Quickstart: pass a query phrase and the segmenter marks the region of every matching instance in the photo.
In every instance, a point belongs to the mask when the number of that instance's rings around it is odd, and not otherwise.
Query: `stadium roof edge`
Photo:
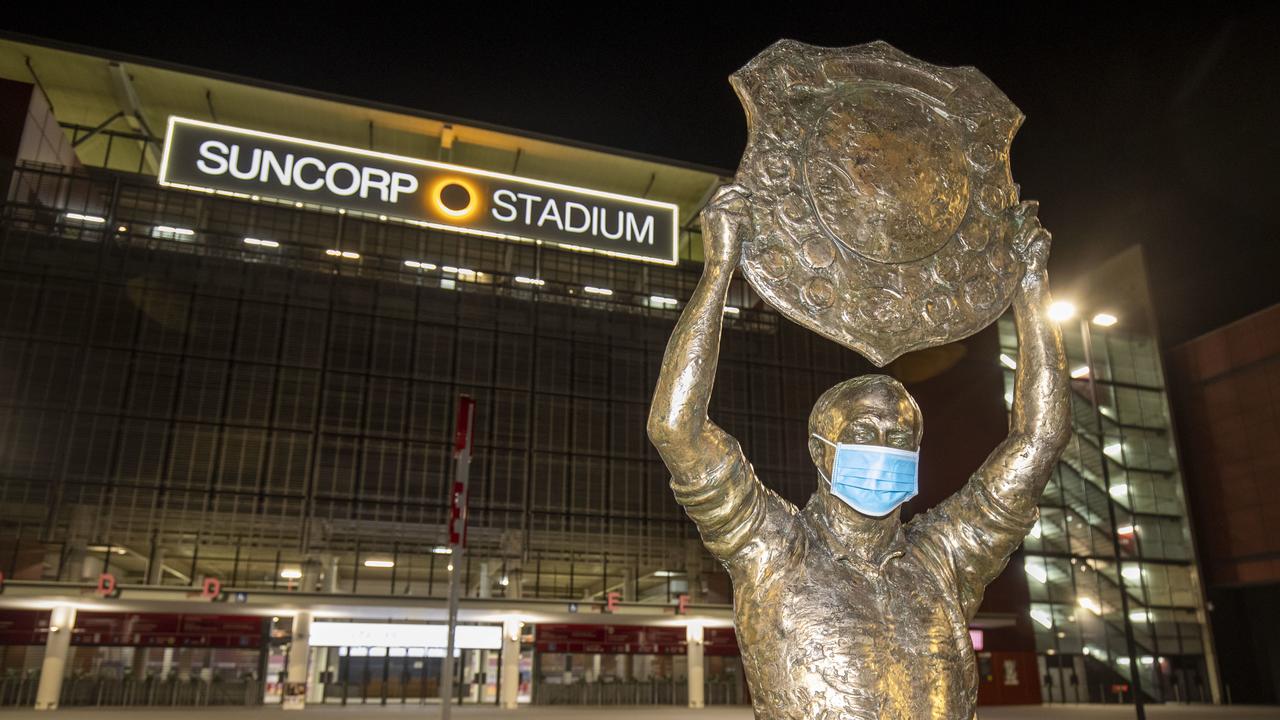
[[[391,103],[359,98],[272,81],[259,79],[126,53],[61,41],[0,29],[0,39],[94,57],[109,61],[135,64],[278,92],[291,94],[383,112],[405,115],[432,121],[452,124],[595,152],[624,157],[728,178],[734,174],[732,170],[635,151],[582,141],[460,117],[435,113]]]

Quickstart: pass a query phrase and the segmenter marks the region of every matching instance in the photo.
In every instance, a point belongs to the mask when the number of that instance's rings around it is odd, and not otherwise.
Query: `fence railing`
[[[170,678],[152,677],[141,679],[88,675],[72,675],[64,680],[59,702],[62,707],[137,707],[158,706],[162,707],[233,706],[246,706],[261,704],[263,688],[260,681],[250,678],[228,680],[174,677]],[[34,705],[40,674],[38,670],[20,673],[8,673],[0,678],[0,707],[30,707]]]
[[[566,684],[538,683],[535,688],[533,702],[540,705],[686,705],[688,701],[687,681],[680,679],[669,680],[606,682],[581,682]],[[740,684],[730,681],[706,681],[704,685],[704,702],[708,705],[721,705],[744,704],[746,700]]]

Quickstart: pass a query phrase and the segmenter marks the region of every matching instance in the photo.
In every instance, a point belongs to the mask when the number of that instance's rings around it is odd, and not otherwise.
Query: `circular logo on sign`
[[[442,213],[454,217],[461,217],[470,213],[473,202],[472,192],[464,185],[455,181],[447,181],[439,186],[436,195],[436,203],[438,208]]]

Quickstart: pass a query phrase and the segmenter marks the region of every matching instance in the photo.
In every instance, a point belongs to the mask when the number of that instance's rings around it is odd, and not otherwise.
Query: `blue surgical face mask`
[[[835,448],[835,456],[829,481],[832,494],[863,514],[878,517],[886,515],[918,493],[918,452],[872,445],[835,443],[814,433],[815,438]]]

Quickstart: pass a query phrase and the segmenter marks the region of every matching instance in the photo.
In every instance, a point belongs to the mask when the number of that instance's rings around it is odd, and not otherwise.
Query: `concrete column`
[[[168,678],[173,668],[174,648],[170,647],[163,648],[162,658],[161,677],[164,678]]]
[[[602,655],[596,652],[593,657],[590,677],[587,679],[591,682],[599,682],[602,671]]]
[[[324,591],[330,593],[338,593],[340,558],[337,556],[329,556],[327,559],[327,569],[325,574],[324,587]]]
[[[203,664],[200,668],[198,674],[200,679],[207,683],[212,682],[213,676],[213,656],[214,650],[210,647],[204,654]]]
[[[191,677],[191,671],[193,664],[193,648],[177,648],[176,651],[178,678],[187,682]]]
[[[166,549],[163,547],[157,547],[154,551],[153,557],[147,569],[146,583],[150,585],[157,585],[161,584],[163,577],[163,566],[166,556]]]
[[[299,588],[300,592],[315,592],[321,585],[321,577],[326,569],[323,558],[309,557],[304,561],[302,569],[303,575],[300,581]]]
[[[57,606],[51,612],[49,629],[37,692],[35,710],[53,710],[58,708],[66,664],[68,660],[70,643],[76,615],[76,609],[66,606]]]
[[[481,654],[479,650],[472,649],[467,651],[467,665],[466,676],[463,681],[468,683],[468,699],[474,702],[479,702],[482,697],[482,687],[478,686],[476,678],[481,671],[482,666],[481,661]]]
[[[149,648],[145,647],[132,647],[131,673],[134,680],[139,681],[145,679],[146,673],[146,667],[148,656]]]
[[[514,710],[518,707],[520,644],[521,622],[513,620],[508,620],[503,622],[500,679],[500,704],[503,709]]]
[[[503,559],[501,569],[508,583],[504,586],[505,597],[513,599],[522,598],[522,583],[523,579],[521,561],[524,546],[523,533],[518,530],[505,530],[499,538],[499,553]]]
[[[508,560],[506,572],[507,584],[505,588],[506,597],[510,599],[520,599],[522,595],[523,576],[518,560]]]
[[[703,564],[703,557],[706,551],[700,540],[694,540],[686,542],[686,550],[685,565],[689,599],[690,603],[700,603],[704,599],[702,590],[703,578],[702,572]]]
[[[306,702],[311,703],[322,703],[324,696],[324,685],[321,679],[321,675],[327,668],[327,653],[334,648],[321,647],[311,648],[310,671],[306,693]]]
[[[703,641],[704,635],[702,626],[697,624],[690,624],[687,629],[687,661],[688,707],[692,709],[705,707],[704,690],[704,648]]]
[[[478,597],[483,598],[491,598],[491,585],[489,577],[489,562],[479,562],[479,576]]]
[[[94,558],[81,546],[77,546],[68,551],[62,575],[62,580],[70,582],[85,582],[91,579],[96,581],[101,571],[101,560]]]
[[[308,664],[310,649],[309,643],[312,615],[307,611],[299,611],[292,620],[292,638],[287,669],[287,679],[281,707],[286,710],[301,710],[305,708]]]

